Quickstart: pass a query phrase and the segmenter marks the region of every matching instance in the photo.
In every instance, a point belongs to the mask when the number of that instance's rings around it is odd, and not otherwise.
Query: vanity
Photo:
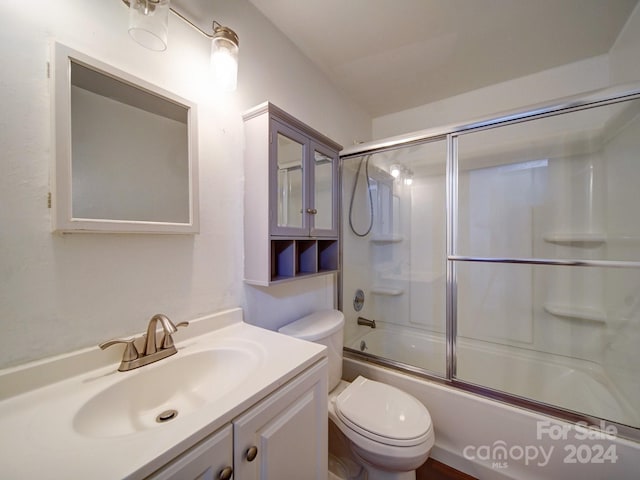
[[[174,334],[176,354],[148,365],[125,372],[117,371],[123,349],[114,347],[104,351],[94,347],[0,371],[0,460],[2,478],[187,479],[205,478],[218,479],[298,478],[326,480],[327,471],[327,360],[325,347],[252,326],[242,322],[242,310],[234,309],[189,321],[189,326]]]

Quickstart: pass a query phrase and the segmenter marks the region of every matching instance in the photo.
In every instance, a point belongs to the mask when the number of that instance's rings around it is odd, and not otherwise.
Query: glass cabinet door
[[[336,194],[337,190],[337,154],[319,143],[311,142],[312,152],[310,174],[311,189],[309,189],[312,196],[308,204],[311,221],[311,236],[337,236]]]
[[[271,180],[272,184],[271,190],[272,199],[270,212],[271,222],[271,233],[278,235],[308,235],[309,229],[308,215],[306,214],[305,197],[307,189],[305,183],[305,173],[308,144],[306,137],[294,130],[276,121],[272,121],[271,160],[275,164],[271,170],[272,176]]]
[[[301,132],[272,118],[271,123],[272,139],[270,157],[271,165],[270,210],[271,234],[279,236],[313,236],[326,237],[337,236],[337,173],[338,163],[337,152],[323,144],[315,141]]]

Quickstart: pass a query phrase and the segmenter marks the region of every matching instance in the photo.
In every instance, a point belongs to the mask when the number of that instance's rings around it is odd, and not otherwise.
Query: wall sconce
[[[170,0],[123,0],[125,4],[129,5],[129,33],[135,41],[146,48],[155,51],[163,51],[167,48],[168,30],[168,16],[170,8]]]
[[[403,169],[403,168],[401,165],[395,164],[390,166],[390,173],[392,177],[397,178],[399,177]]]
[[[217,22],[213,20],[213,34],[211,56],[211,63],[216,83],[221,90],[229,92],[235,90],[237,86],[238,52],[239,48],[239,39],[236,33],[229,28],[221,25]]]
[[[183,15],[170,7],[170,0],[122,0],[129,8],[129,33],[135,41],[146,48],[156,51],[163,51],[167,48],[168,32],[168,12],[172,12],[202,34],[212,40],[211,61],[215,82],[218,88],[226,92],[234,91],[237,86],[237,80],[239,37],[233,30],[215,21],[212,22],[213,34],[208,34]]]

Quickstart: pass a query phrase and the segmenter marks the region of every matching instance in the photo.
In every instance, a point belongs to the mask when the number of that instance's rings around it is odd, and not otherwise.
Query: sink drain
[[[178,413],[178,411],[174,409],[168,409],[170,410],[166,410],[159,414],[156,418],[156,422],[161,423],[163,423],[171,420],[177,417]]]

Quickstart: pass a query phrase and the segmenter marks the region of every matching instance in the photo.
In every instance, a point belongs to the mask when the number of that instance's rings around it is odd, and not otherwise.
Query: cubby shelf
[[[271,267],[270,284],[298,278],[330,273],[337,271],[339,254],[338,249],[338,241],[333,239],[275,239],[271,238]]]

